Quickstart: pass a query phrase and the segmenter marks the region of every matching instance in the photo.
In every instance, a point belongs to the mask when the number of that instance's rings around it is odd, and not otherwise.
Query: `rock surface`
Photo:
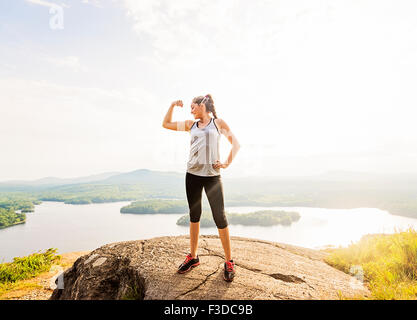
[[[219,236],[209,235],[200,235],[198,252],[201,264],[185,274],[178,274],[177,269],[189,251],[189,236],[161,237],[143,240],[120,242],[105,245],[77,259],[71,268],[65,271],[63,277],[64,289],[54,289],[51,299],[201,299],[209,300],[216,299],[250,300],[255,299],[339,299],[341,295],[345,297],[352,297],[356,295],[368,295],[369,291],[356,279],[326,264],[323,260],[325,253],[310,249],[261,240],[238,237],[231,237],[232,254],[236,267],[236,275],[234,281],[229,283],[223,280],[224,255]]]

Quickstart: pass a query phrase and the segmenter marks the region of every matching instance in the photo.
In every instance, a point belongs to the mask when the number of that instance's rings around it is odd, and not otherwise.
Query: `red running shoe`
[[[234,268],[235,264],[232,259],[224,263],[224,280],[229,282],[233,281],[235,274],[235,270]]]
[[[180,273],[184,273],[190,271],[191,269],[192,268],[199,265],[200,264],[198,255],[197,254],[196,258],[192,258],[192,256],[190,252],[186,257],[184,261],[179,267],[177,272]]]

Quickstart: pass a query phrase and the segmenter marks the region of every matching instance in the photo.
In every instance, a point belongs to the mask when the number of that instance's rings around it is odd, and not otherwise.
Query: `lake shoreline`
[[[4,229],[15,226],[17,225],[26,223],[26,220],[22,221],[16,222],[15,223],[5,226],[0,226],[0,230],[3,229]]]

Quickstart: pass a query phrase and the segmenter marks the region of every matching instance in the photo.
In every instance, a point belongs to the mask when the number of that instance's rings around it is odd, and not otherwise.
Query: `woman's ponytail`
[[[214,118],[217,119],[217,114],[215,108],[213,99],[211,95],[212,94],[208,94],[204,97],[206,98],[206,102],[205,103],[207,111],[212,112]]]

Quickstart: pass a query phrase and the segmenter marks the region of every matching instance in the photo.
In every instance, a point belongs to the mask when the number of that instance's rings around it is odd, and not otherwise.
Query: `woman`
[[[192,101],[191,112],[198,121],[188,120],[176,122],[172,122],[172,113],[175,106],[183,107],[183,102],[179,100],[172,103],[163,121],[163,128],[180,131],[189,131],[191,135],[191,141],[190,152],[185,181],[190,218],[190,251],[178,269],[178,273],[185,273],[200,264],[197,252],[199,231],[202,208],[201,202],[203,187],[206,193],[218,231],[225,254],[224,277],[225,281],[233,281],[235,273],[234,264],[232,259],[228,224],[224,209],[224,200],[220,169],[225,169],[230,165],[240,147],[239,143],[224,120],[217,118],[217,116],[212,97],[208,95],[195,97]],[[219,143],[221,134],[225,135],[232,147],[226,162],[221,164],[219,154]],[[211,118],[209,113],[213,114]]]

